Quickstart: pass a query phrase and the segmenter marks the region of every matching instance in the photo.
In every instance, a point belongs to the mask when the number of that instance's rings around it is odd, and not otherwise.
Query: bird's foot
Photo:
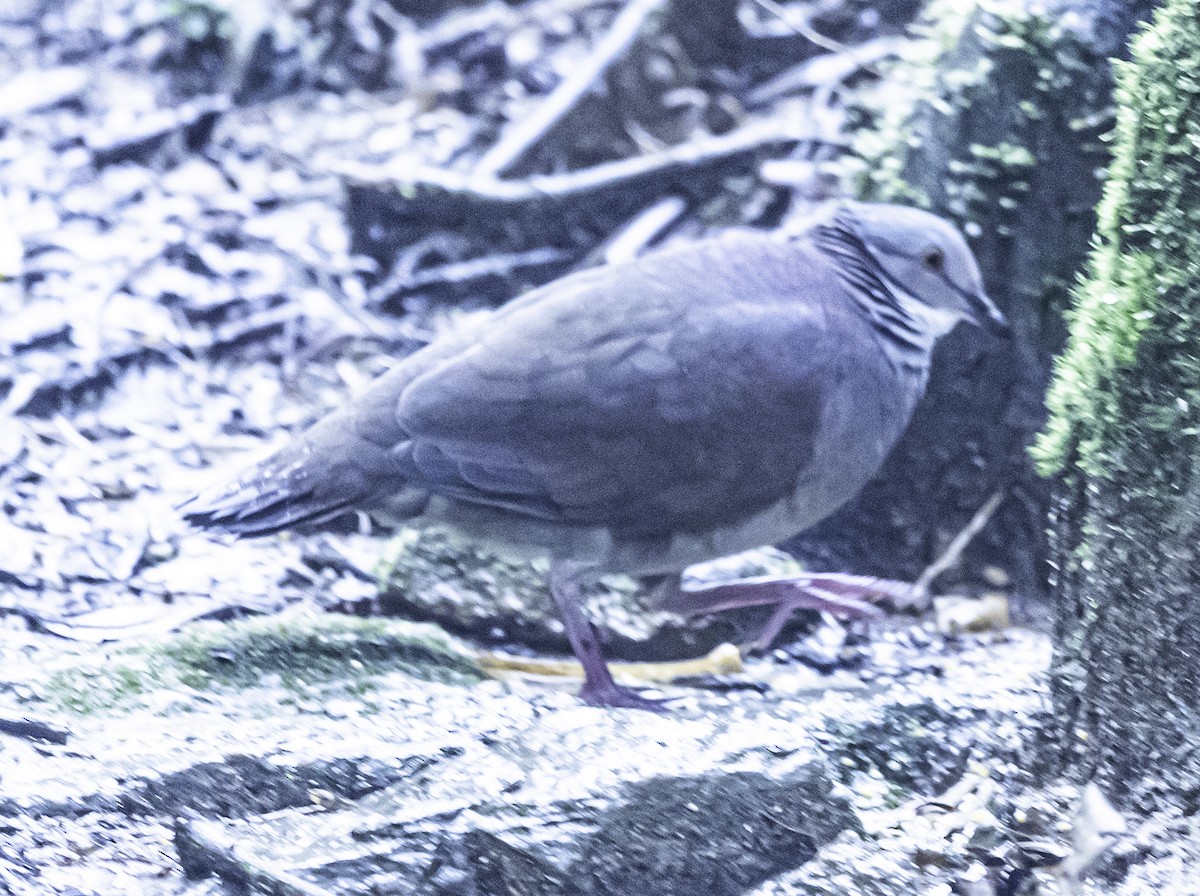
[[[688,616],[746,607],[767,605],[786,606],[792,609],[816,609],[844,617],[873,617],[882,614],[876,603],[889,601],[899,605],[911,604],[916,597],[915,586],[909,583],[873,577],[826,573],[784,577],[766,576],[743,579],[714,586],[698,588],[678,588],[664,598],[663,608]]]
[[[619,685],[610,680],[603,683],[586,682],[578,695],[581,700],[589,705],[598,707],[635,709],[659,713],[666,712],[669,708],[669,699],[651,698],[644,696],[637,690]]]
[[[679,589],[665,600],[664,608],[689,616],[745,607],[775,605],[775,611],[755,643],[757,649],[768,650],[792,613],[798,609],[816,609],[843,618],[871,618],[883,615],[876,603],[890,602],[900,605],[911,604],[918,596],[913,585],[893,580],[831,573],[827,574],[807,574],[783,578],[767,576],[742,580],[699,589]]]
[[[565,631],[574,653],[581,664],[584,674],[584,683],[579,695],[582,701],[593,706],[637,709],[658,712],[667,711],[667,701],[644,697],[636,691],[616,684],[601,651],[599,637],[595,628],[582,614],[579,608],[581,598],[578,578],[590,572],[588,567],[559,561],[551,566],[550,591],[561,613]]]

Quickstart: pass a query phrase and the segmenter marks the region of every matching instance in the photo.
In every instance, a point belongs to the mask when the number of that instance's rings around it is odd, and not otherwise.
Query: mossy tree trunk
[[[1200,772],[1200,77],[1200,6],[1193,0],[1167,0],[1148,29],[1134,40],[1131,62],[1120,65],[1115,156],[1100,209],[1098,237],[1071,322],[1069,347],[1057,366],[1049,401],[1051,420],[1036,450],[1045,469],[1062,472],[1052,525],[1058,643],[1052,683],[1061,759],[1084,776],[1098,775],[1119,791],[1158,778],[1180,791]]]

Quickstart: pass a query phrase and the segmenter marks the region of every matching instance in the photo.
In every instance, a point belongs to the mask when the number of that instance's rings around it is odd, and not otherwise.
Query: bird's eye
[[[945,258],[944,252],[940,248],[934,247],[930,247],[922,256],[921,260],[924,267],[928,270],[937,272],[943,269]]]

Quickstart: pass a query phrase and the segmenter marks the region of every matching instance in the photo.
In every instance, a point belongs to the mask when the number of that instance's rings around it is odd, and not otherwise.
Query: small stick
[[[533,112],[511,125],[492,148],[485,153],[476,165],[477,175],[503,176],[557,123],[563,118],[631,45],[647,24],[666,4],[666,0],[632,0],[618,14],[611,27],[587,59],[582,63],[549,94]]]
[[[573,258],[567,251],[551,247],[540,247],[521,252],[509,253],[498,253],[423,269],[415,272],[399,267],[390,275],[370,290],[367,301],[369,305],[378,306],[394,296],[440,285],[453,286],[487,277],[510,277],[519,270],[552,265],[566,265]]]
[[[1002,486],[978,510],[964,528],[950,543],[942,554],[920,574],[913,587],[918,594],[925,594],[935,578],[955,564],[971,541],[987,523],[1005,497],[1007,488]]]
[[[710,674],[719,675],[741,673],[743,669],[740,654],[735,645],[721,644],[704,656],[697,659],[650,663],[611,663],[610,668],[615,676],[644,682],[667,683],[682,677],[691,677]],[[497,653],[485,653],[478,657],[478,664],[486,672],[496,677],[512,672],[545,676],[579,678],[583,676],[582,666],[578,661],[523,657]]]
[[[429,166],[417,168],[415,173],[400,177],[388,177],[375,167],[346,162],[339,166],[341,175],[350,186],[393,190],[407,200],[445,198],[509,206],[537,202],[568,202],[583,196],[626,187],[632,182],[661,180],[727,162],[741,156],[754,156],[765,151],[785,149],[806,142],[830,143],[828,139],[796,127],[764,120],[723,135],[695,140],[654,153],[602,164],[564,174],[538,175],[522,180],[503,180],[493,176],[473,174]]]
[[[803,37],[818,46],[835,53],[848,52],[848,47],[818,32],[809,25],[807,21],[803,21],[789,10],[773,0],[753,0],[756,4],[774,16],[799,36]]]
[[[746,96],[746,107],[753,109],[767,106],[790,94],[806,90],[815,91],[827,104],[829,94],[859,72],[864,70],[877,75],[874,65],[898,54],[903,46],[902,39],[885,37],[874,39],[852,49],[834,53],[823,54],[807,59],[751,89]]]
[[[636,258],[687,210],[687,202],[683,197],[672,194],[663,197],[640,212],[608,238],[597,254],[607,264],[616,264]]]

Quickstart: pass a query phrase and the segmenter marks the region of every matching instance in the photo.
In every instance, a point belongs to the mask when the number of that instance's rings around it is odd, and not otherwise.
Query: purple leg
[[[888,599],[899,605],[911,603],[916,596],[912,584],[870,577],[835,574],[813,574],[787,578],[769,577],[751,578],[711,587],[696,589],[677,588],[664,599],[664,608],[687,616],[752,606],[775,605],[775,611],[755,644],[758,649],[768,649],[794,609],[817,609],[845,618],[871,618],[883,614],[874,602]]]
[[[568,639],[575,655],[582,665],[584,673],[584,683],[579,695],[584,702],[594,706],[631,708],[664,712],[666,701],[643,697],[637,691],[616,684],[601,651],[598,634],[594,625],[584,617],[580,609],[581,597],[579,579],[588,573],[588,567],[566,562],[554,562],[551,567],[549,579],[550,590],[560,613]]]

